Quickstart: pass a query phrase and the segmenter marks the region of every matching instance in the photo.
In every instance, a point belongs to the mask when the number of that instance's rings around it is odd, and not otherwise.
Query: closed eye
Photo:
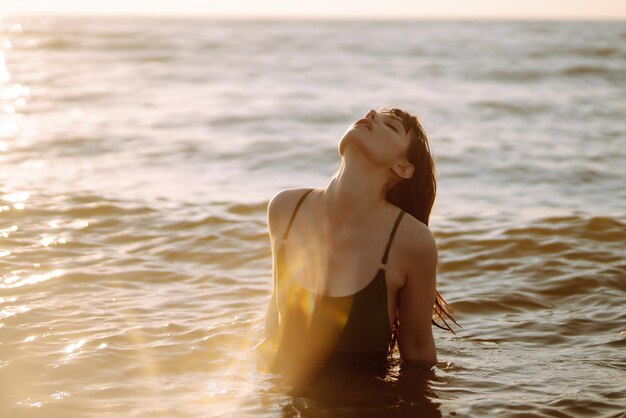
[[[396,132],[398,132],[396,128],[391,124],[386,124],[386,125]]]

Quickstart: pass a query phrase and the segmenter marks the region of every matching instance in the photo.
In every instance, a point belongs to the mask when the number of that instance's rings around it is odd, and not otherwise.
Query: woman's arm
[[[292,202],[297,196],[293,189],[286,189],[277,193],[270,199],[267,209],[267,222],[272,254],[272,279],[276,277],[276,245],[277,238],[282,236],[280,231],[283,231],[286,227],[286,215]],[[276,293],[275,283],[273,279],[271,295],[266,312],[265,325],[265,335],[267,339],[277,330],[278,324],[278,311],[276,303]]]
[[[277,245],[282,237],[287,227],[287,224],[297,202],[308,188],[296,188],[292,189],[286,189],[277,193],[270,199],[267,209],[267,222],[272,254],[272,278],[276,278],[276,257]],[[278,311],[276,303],[276,293],[275,283],[273,280],[271,297],[269,301],[266,313],[265,328],[265,332],[266,338],[276,331],[279,320]]]
[[[268,232],[270,240],[272,256],[272,278],[275,278],[276,271],[275,254],[275,250],[274,245],[276,236],[278,236],[277,229],[277,224],[281,222],[278,220],[280,207],[283,205],[282,200],[281,191],[271,198],[267,208],[267,218]],[[267,307],[265,321],[265,337],[268,338],[274,334],[278,326],[278,314],[276,302],[276,292],[274,279],[273,279],[271,296]]]
[[[274,294],[272,291],[272,297],[270,301],[266,312],[265,325],[265,338],[271,338],[275,333],[277,329],[278,325],[278,314],[274,298]]]
[[[278,326],[278,312],[276,302],[276,296],[275,294],[276,290],[274,285],[272,285],[273,288],[266,312],[265,323],[265,338],[271,338],[277,330]],[[272,266],[272,277],[275,277],[275,271],[276,267],[274,261],[274,257],[271,258],[273,259]]]
[[[432,317],[436,294],[436,272],[438,260],[438,254],[435,239],[429,228],[423,224],[419,224],[411,241],[408,255],[410,262],[407,274],[405,286],[399,291],[399,313],[400,325],[398,333],[398,345],[401,357],[404,360],[432,363],[437,363],[436,349],[432,331]]]

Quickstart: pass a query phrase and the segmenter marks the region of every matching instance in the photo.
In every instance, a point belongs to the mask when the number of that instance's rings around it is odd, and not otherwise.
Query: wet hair
[[[385,193],[386,200],[410,214],[428,227],[430,214],[436,195],[436,171],[427,136],[417,117],[397,108],[385,106],[377,111],[381,113],[395,115],[401,119],[405,130],[410,136],[410,143],[406,152],[406,159],[415,167],[412,177],[408,179],[402,179],[389,186]],[[451,331],[455,335],[457,334],[446,321],[444,316],[460,327],[450,312],[454,310],[443,298],[436,289],[436,297],[433,310],[432,324],[442,329]],[[392,332],[388,350],[389,355],[393,353],[397,341],[400,324],[398,309],[396,311]],[[436,322],[435,317],[445,323],[445,327]]]

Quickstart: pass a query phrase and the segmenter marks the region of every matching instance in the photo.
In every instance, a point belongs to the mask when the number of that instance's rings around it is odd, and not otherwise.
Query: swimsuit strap
[[[392,241],[395,235],[395,233],[399,224],[401,219],[405,212],[401,209],[399,214],[396,220],[389,238],[384,255],[382,260],[381,267],[382,269],[386,265],[388,256]]]
[[[316,189],[310,189],[302,195],[297,204],[292,214],[292,216],[289,223],[287,228],[282,239],[286,241],[291,227],[294,220],[297,212],[304,200],[308,195],[310,193]]]
[[[399,224],[405,212],[404,210],[400,209],[400,212],[397,217],[390,235],[382,260],[381,264],[381,268],[385,268],[387,261],[389,253],[390,248],[394,237]],[[296,215],[300,207],[304,200],[314,189],[309,189],[301,196],[294,209],[289,223],[287,228],[283,236],[283,240],[286,241],[292,225]]]

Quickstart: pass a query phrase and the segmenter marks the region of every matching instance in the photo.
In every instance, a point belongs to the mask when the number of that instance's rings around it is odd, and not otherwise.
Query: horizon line
[[[354,21],[366,20],[373,21],[445,20],[486,21],[527,21],[602,22],[619,22],[626,21],[626,16],[550,16],[538,15],[512,16],[508,15],[496,16],[452,15],[401,15],[379,16],[306,15],[295,14],[263,15],[265,14],[246,15],[199,13],[157,12],[74,12],[39,12],[0,12],[0,19],[7,18],[42,17],[82,17],[95,18],[99,17],[108,18],[178,18],[201,19],[244,20],[331,20]]]

